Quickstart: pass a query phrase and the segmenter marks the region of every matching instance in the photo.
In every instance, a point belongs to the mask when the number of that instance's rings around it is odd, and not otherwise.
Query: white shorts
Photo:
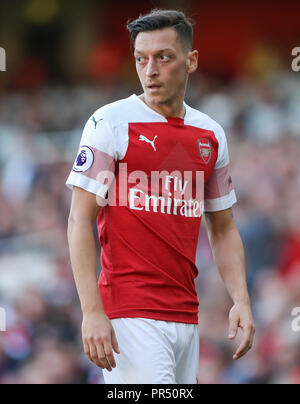
[[[116,367],[110,372],[104,369],[103,372],[104,379],[106,384],[196,384],[198,371],[199,359],[199,336],[198,325],[163,321],[141,318],[120,318],[111,320],[119,344],[120,354],[113,353],[116,361]]]

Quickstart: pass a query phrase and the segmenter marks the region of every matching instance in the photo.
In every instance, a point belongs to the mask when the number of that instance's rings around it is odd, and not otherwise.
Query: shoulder
[[[135,110],[135,101],[133,95],[131,97],[113,102],[98,109],[92,114],[86,123],[83,131],[81,143],[102,151],[116,159],[122,159],[126,152],[128,145],[128,124],[130,121]]]
[[[115,128],[123,124],[127,124],[130,120],[132,113],[134,110],[134,97],[130,95],[130,97],[113,102],[105,105],[95,111],[91,116],[87,122],[91,121],[95,123],[100,121],[98,120],[103,120],[105,123],[113,128]]]
[[[214,132],[215,135],[219,142],[224,142],[226,139],[225,133],[221,125],[213,119],[208,115],[202,112],[191,107],[187,106],[188,111],[188,115],[185,123],[188,125]]]

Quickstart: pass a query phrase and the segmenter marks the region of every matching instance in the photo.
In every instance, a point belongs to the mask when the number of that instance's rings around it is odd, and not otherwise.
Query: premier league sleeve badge
[[[81,146],[77,157],[75,162],[73,166],[73,171],[76,172],[80,173],[81,172],[85,172],[91,168],[94,162],[94,154],[92,150],[87,146]]]

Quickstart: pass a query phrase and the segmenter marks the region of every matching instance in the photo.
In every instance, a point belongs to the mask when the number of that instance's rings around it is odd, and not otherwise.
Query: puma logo
[[[146,136],[140,135],[139,139],[140,141],[144,141],[152,145],[152,146],[155,152],[156,150],[155,144],[154,144],[157,137],[156,135],[152,141],[145,137]]]
[[[98,119],[100,120],[96,121],[95,117],[92,117],[92,120],[95,126],[94,130],[95,129],[96,129],[98,123],[104,119]]]

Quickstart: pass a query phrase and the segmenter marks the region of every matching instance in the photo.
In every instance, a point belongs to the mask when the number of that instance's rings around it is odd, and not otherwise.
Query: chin
[[[166,97],[164,97],[160,95],[147,95],[146,93],[146,100],[150,103],[156,105],[158,105],[165,104],[167,101]]]

